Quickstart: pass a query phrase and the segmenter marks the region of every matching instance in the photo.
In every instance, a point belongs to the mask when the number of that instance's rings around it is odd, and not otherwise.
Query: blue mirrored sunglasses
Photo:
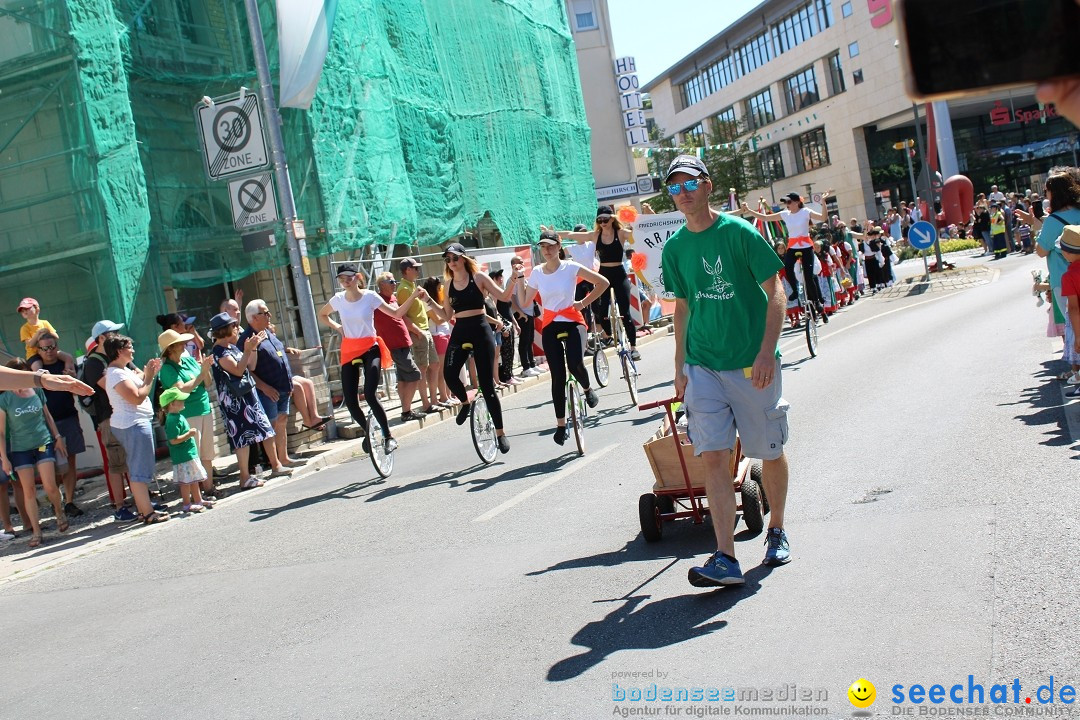
[[[667,188],[670,195],[675,196],[681,193],[684,188],[688,192],[693,192],[697,190],[700,184],[700,180],[695,179],[693,180],[689,180],[679,183],[669,184]]]

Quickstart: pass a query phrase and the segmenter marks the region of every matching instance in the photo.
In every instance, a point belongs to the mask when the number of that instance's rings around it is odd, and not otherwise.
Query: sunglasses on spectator
[[[673,196],[679,195],[684,189],[688,192],[693,192],[698,189],[701,181],[696,179],[692,180],[688,180],[681,183],[668,184],[668,193]]]
[[[266,310],[259,312],[255,314],[261,316],[271,317],[272,315],[271,311],[267,310]]]
[[[603,217],[598,217],[596,221],[598,222],[596,223],[603,225],[607,224],[611,221],[611,217],[610,216],[607,216]]]
[[[449,255],[444,257],[445,264],[449,264],[459,259],[459,257],[455,255]]]
[[[39,345],[38,348],[41,351],[52,351],[57,349],[57,345]]]
[[[386,280],[382,282],[384,282],[390,285],[397,285],[399,281],[391,279],[393,280]]]

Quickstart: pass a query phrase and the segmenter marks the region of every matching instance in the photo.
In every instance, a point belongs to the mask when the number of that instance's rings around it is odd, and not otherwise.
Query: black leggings
[[[600,266],[599,273],[609,281],[611,288],[614,292],[617,305],[622,318],[627,340],[632,347],[636,347],[636,329],[630,313],[630,282],[624,266],[614,267]],[[610,299],[609,292],[606,292],[596,300],[596,310],[598,321],[605,332],[610,336],[613,332],[610,326],[609,313]]]
[[[594,288],[592,283],[586,281],[582,281],[577,283],[575,290],[575,300],[583,300]],[[586,327],[588,329],[593,327],[593,315],[591,305],[584,305],[582,313],[585,319]]]
[[[341,376],[344,401],[353,420],[367,432],[366,414],[362,411],[359,401],[359,388],[360,364],[363,363],[364,383],[363,394],[365,400],[386,436],[390,437],[390,433],[387,416],[378,399],[377,392],[382,380],[381,369],[381,357],[379,345],[375,345],[360,357],[341,366]]]
[[[533,348],[534,334],[534,318],[531,316],[519,316],[518,323],[521,330],[519,340],[519,354],[522,370],[530,369],[536,365]]]
[[[801,260],[803,267],[803,276],[806,281],[806,293],[808,301],[821,303],[822,299],[819,286],[814,271],[814,253],[813,248],[802,248],[788,249],[784,257],[786,278],[788,279],[793,291],[797,297],[798,282],[795,272],[796,254],[801,252]]]
[[[564,420],[566,412],[566,394],[567,366],[584,390],[590,389],[589,377],[584,364],[584,352],[586,333],[585,327],[577,323],[566,321],[555,321],[544,326],[542,333],[542,343],[550,372],[552,397],[557,420]],[[567,332],[565,357],[563,346],[557,335],[562,332]]]
[[[458,318],[451,334],[444,361],[444,378],[451,393],[463,403],[468,403],[468,395],[459,375],[467,360],[469,351],[464,349],[463,345],[470,344],[476,367],[476,373],[481,392],[487,403],[495,428],[500,431],[503,427],[503,421],[500,401],[495,389],[492,374],[494,368],[495,348],[494,335],[485,315],[472,317]]]

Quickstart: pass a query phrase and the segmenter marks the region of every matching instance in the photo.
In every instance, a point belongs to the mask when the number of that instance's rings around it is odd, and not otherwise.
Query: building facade
[[[586,115],[591,132],[590,139],[593,178],[597,192],[598,201],[608,203],[633,199],[637,195],[636,180],[639,174],[625,133],[621,95],[617,82],[614,47],[610,26],[608,0],[565,0],[568,20],[574,41]]]
[[[753,173],[761,184],[750,196],[763,195],[771,201],[793,190],[812,200],[828,189],[836,192],[841,217],[876,218],[888,204],[913,198],[904,152],[893,149],[894,143],[915,139],[916,112],[925,139],[927,106],[915,107],[905,93],[897,19],[889,0],[766,0],[643,87],[652,100],[652,118],[665,137],[673,137],[681,147],[704,146],[719,125],[736,128],[736,141],[750,143],[754,149]],[[1032,92],[1005,91],[949,102],[960,172],[971,177],[978,193],[997,183],[1003,190],[1040,189],[1047,170],[1056,163],[1076,164],[1074,128],[1050,109],[1039,109]],[[922,170],[916,157],[914,172]]]

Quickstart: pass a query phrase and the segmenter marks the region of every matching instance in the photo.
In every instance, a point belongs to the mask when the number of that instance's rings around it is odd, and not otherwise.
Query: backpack
[[[78,403],[86,413],[95,421],[95,425],[101,420],[105,419],[102,415],[100,405],[99,395],[102,394],[101,388],[94,383],[89,382],[86,377],[87,367],[95,358],[102,363],[103,369],[108,367],[104,356],[96,352],[88,355],[84,361],[78,375],[78,379],[94,388],[94,393],[89,396],[77,396]]]

